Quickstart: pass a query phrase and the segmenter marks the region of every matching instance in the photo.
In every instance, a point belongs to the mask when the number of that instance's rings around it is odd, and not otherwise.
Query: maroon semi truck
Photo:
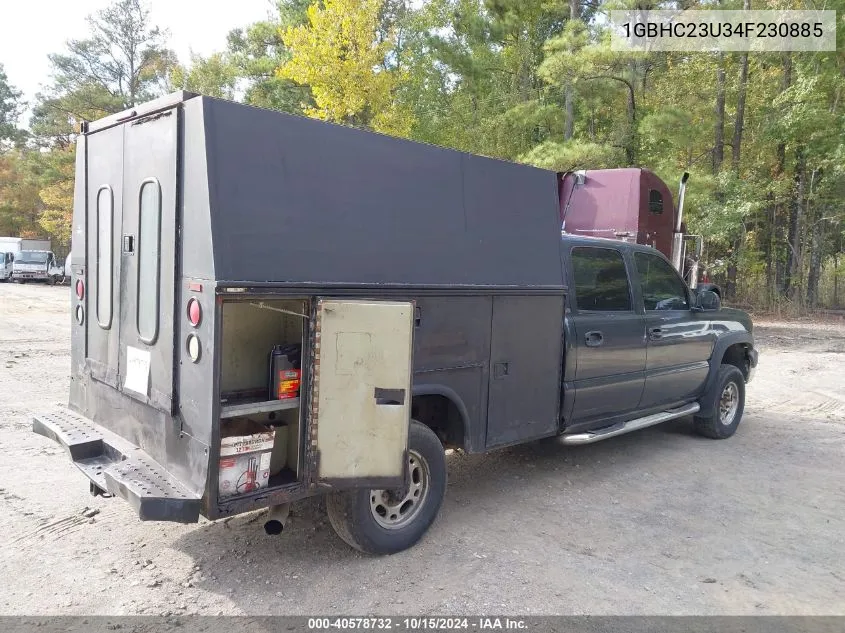
[[[562,232],[582,236],[610,238],[652,246],[666,255],[691,288],[706,280],[700,280],[698,271],[703,239],[698,235],[688,235],[683,220],[684,193],[689,174],[685,172],[680,183],[677,206],[673,205],[672,193],[664,182],[650,170],[639,168],[620,168],[565,172],[559,175],[560,212]],[[708,288],[721,295],[718,288],[708,283]]]

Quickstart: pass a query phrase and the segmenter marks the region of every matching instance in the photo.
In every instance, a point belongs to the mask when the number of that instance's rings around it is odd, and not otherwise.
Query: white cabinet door
[[[317,477],[321,481],[338,486],[350,485],[380,487],[400,486],[404,479],[410,413],[414,309],[412,302],[322,298],[318,300],[314,344],[314,371],[311,389],[311,422],[316,428],[316,449],[318,453]]]

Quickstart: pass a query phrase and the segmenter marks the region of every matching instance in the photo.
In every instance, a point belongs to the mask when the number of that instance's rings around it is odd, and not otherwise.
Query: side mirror
[[[721,302],[719,296],[715,292],[708,290],[700,290],[696,296],[696,307],[702,310],[710,311],[713,310],[719,310],[721,306]]]

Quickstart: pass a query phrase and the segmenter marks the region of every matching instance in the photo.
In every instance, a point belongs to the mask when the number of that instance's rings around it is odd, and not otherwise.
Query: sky
[[[10,83],[24,94],[24,99],[31,103],[42,85],[50,83],[50,72],[48,54],[63,51],[65,42],[70,39],[80,39],[87,36],[86,16],[110,4],[110,0],[0,0],[0,62],[4,67]],[[273,0],[146,0],[151,12],[151,23],[170,31],[170,48],[175,50],[181,62],[188,62],[192,52],[204,55],[224,49],[228,32],[232,29],[266,18],[273,9]]]

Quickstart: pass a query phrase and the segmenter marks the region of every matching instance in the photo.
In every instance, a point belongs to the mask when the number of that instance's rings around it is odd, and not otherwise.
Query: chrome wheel
[[[739,401],[738,386],[733,382],[729,382],[723,389],[720,397],[719,406],[719,419],[722,424],[729,427],[733,422],[738,408]]]
[[[423,506],[430,488],[430,473],[426,462],[416,451],[409,451],[407,480],[408,484],[406,488],[401,490],[370,490],[370,504],[373,517],[380,526],[387,529],[397,529],[403,527],[414,520]]]

